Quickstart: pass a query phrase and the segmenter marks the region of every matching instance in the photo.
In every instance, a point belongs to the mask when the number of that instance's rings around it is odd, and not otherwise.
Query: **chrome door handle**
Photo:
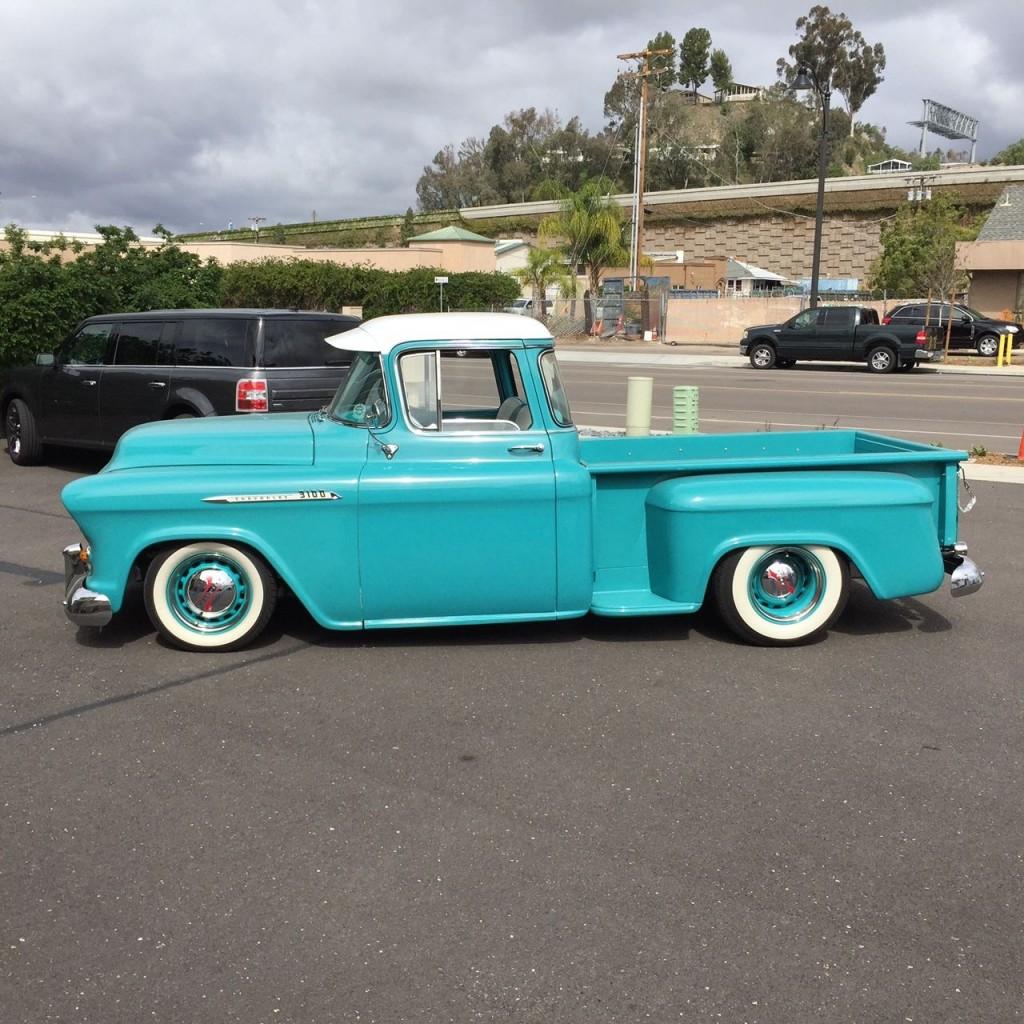
[[[511,446],[507,449],[509,453],[520,455],[521,454],[540,454],[544,452],[544,445],[540,442],[535,444]]]
[[[161,381],[150,381],[147,386],[152,389],[161,389],[167,386],[165,382]]]
[[[81,381],[82,385],[85,386],[93,387],[97,385],[98,381],[94,379],[83,378]]]

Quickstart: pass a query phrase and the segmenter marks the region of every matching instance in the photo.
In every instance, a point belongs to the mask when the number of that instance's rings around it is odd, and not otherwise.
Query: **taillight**
[[[882,322],[883,325],[890,325],[892,318],[889,314],[883,317]]]
[[[927,344],[928,340],[926,331],[922,327],[917,333],[915,340],[918,345],[923,345]]]
[[[267,412],[269,408],[269,397],[267,381],[259,379],[240,379],[236,386],[236,399],[235,404],[236,412]]]

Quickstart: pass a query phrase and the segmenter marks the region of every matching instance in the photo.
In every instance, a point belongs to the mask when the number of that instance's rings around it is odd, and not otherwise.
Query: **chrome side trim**
[[[307,501],[334,501],[343,499],[336,492],[323,490],[304,490],[300,491],[277,493],[224,495],[203,497],[202,501],[209,503],[235,504],[240,503],[288,502]]]

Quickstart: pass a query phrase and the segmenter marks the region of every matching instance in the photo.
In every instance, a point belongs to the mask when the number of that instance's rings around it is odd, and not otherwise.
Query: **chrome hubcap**
[[[214,617],[228,609],[235,601],[236,589],[233,577],[222,569],[204,568],[191,576],[185,589],[187,602],[192,613],[201,618]]]

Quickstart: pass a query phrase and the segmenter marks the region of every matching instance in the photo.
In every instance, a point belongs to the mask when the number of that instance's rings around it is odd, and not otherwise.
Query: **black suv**
[[[950,326],[950,302],[914,302],[894,307],[883,319],[883,324],[924,326],[927,315],[929,326],[939,329],[938,346],[944,348],[947,329],[949,329],[951,348],[973,348],[982,356],[993,356],[997,354],[1000,334],[1014,334],[1013,347],[1017,346],[1023,326],[1013,321],[991,318],[962,304],[952,304],[952,322]]]
[[[35,365],[12,370],[0,396],[0,408],[11,459],[20,466],[40,461],[45,444],[111,449],[123,433],[135,425],[155,420],[229,414],[316,410],[328,402],[347,373],[351,354],[325,343],[325,338],[350,330],[362,321],[357,317],[307,311],[237,309],[175,310],[94,316],[83,321],[55,352],[38,355]]]

